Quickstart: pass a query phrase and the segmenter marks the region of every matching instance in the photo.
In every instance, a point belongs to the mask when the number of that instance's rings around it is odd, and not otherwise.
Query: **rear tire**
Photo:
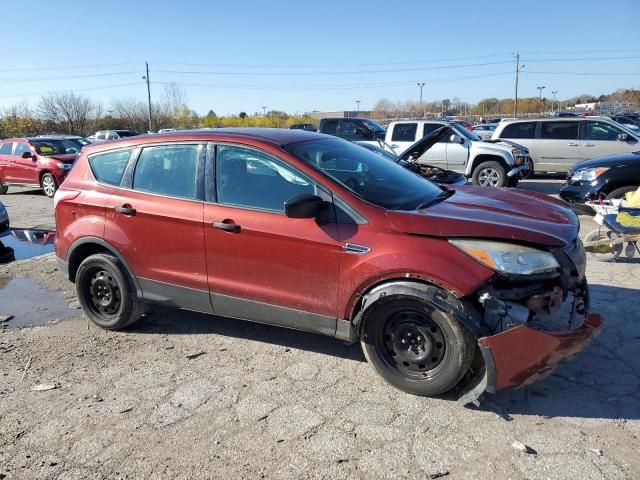
[[[85,315],[96,325],[109,330],[117,330],[127,327],[139,319],[143,312],[142,302],[137,298],[136,291],[133,281],[121,262],[115,256],[108,254],[95,254],[86,258],[78,268],[75,279],[76,293]]]
[[[433,305],[416,298],[396,297],[382,300],[368,309],[364,319],[364,325],[361,343],[365,356],[376,372],[396,388],[412,394],[423,396],[435,396],[448,391],[455,387],[469,369],[477,347],[475,337],[460,323],[448,313]]]
[[[505,168],[497,161],[485,161],[476,166],[472,175],[472,184],[479,186],[484,186],[503,187],[507,185],[507,180]]]
[[[41,187],[45,195],[50,198],[53,198],[58,187],[55,179],[51,173],[45,173],[41,179]]]

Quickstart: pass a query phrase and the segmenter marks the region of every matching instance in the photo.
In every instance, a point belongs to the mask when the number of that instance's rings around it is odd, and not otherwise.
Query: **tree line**
[[[43,134],[64,134],[86,136],[100,130],[117,129],[130,129],[140,132],[148,132],[148,103],[137,99],[114,99],[107,105],[96,102],[84,95],[70,91],[52,93],[41,97],[34,107],[25,102],[17,104],[0,111],[0,138],[22,137]],[[202,117],[188,106],[185,91],[174,83],[165,86],[159,101],[151,103],[152,124],[154,131],[165,128],[186,129],[208,127],[288,127],[295,123],[313,123],[317,121],[309,116],[291,116],[281,111],[270,111],[260,114],[249,115],[245,112],[241,112],[237,115],[219,116],[212,110]]]

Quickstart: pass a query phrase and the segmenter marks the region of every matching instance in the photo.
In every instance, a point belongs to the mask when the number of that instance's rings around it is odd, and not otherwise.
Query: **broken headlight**
[[[559,263],[551,253],[520,245],[496,241],[480,240],[457,240],[449,240],[451,244],[458,248],[471,257],[482,264],[496,271],[507,274],[527,275],[551,272],[559,268]]]

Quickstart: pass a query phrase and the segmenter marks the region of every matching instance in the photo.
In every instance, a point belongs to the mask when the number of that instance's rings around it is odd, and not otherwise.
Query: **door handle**
[[[115,211],[122,214],[126,216],[135,216],[137,212],[136,209],[127,204],[124,205],[115,207]]]
[[[390,147],[396,149],[394,148],[399,148],[399,145],[395,144],[391,144]]]
[[[572,147],[576,147],[580,145],[577,143],[568,143],[567,145]]]
[[[594,144],[585,144],[582,146],[589,147],[593,147],[596,145]]]
[[[212,222],[212,227],[219,229],[232,233],[240,233],[241,229],[240,225],[236,224],[231,220],[224,220],[222,221],[216,221]]]

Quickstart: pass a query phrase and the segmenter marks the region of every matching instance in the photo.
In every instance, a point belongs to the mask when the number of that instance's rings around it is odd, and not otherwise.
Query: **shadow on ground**
[[[640,309],[640,297],[637,290],[600,285],[591,285],[592,310],[602,314],[604,322],[602,331],[591,346],[563,365],[546,379],[524,389],[502,392],[495,395],[486,395],[486,401],[479,407],[507,417],[513,414],[549,417],[575,417],[621,419],[640,419],[640,326],[637,313]],[[329,337],[272,326],[161,307],[157,307],[150,315],[130,328],[131,332],[145,334],[213,334],[262,342],[364,362],[364,357],[359,344],[350,345]]]

